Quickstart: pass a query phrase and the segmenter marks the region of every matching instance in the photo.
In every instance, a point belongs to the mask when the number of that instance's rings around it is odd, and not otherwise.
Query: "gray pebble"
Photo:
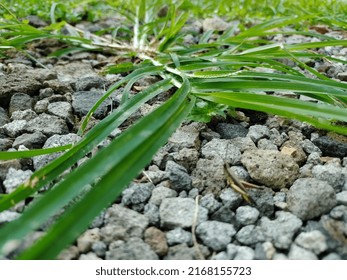
[[[303,248],[294,244],[293,243],[288,254],[288,258],[291,260],[316,260],[318,259],[316,255],[310,251]]]
[[[222,206],[212,214],[210,219],[222,222],[233,224],[236,226],[238,226],[238,224],[236,222],[235,214],[228,205],[224,205]]]
[[[171,230],[166,233],[167,243],[171,246],[173,245],[185,243],[189,245],[192,245],[192,236],[191,232],[186,231],[181,228],[174,228],[176,229]]]
[[[313,177],[320,180],[325,181],[330,185],[336,190],[341,190],[345,183],[345,173],[343,172],[341,167],[334,164],[326,164],[324,165],[318,165],[313,167],[312,171]]]
[[[216,251],[220,251],[225,249],[227,245],[231,242],[232,237],[234,236],[236,232],[233,225],[216,221],[206,221],[201,223],[197,226],[196,231],[197,236],[201,239],[204,244],[210,248]]]
[[[2,126],[3,131],[10,137],[14,138],[24,133],[25,132],[25,128],[27,124],[27,121],[25,120],[15,120]]]
[[[224,251],[223,251],[221,252],[220,252],[212,256],[211,260],[229,260],[228,254]]]
[[[241,206],[236,209],[236,219],[239,223],[243,225],[247,225],[254,224],[257,220],[259,216],[260,213],[259,212],[256,208],[249,206]]]
[[[173,246],[169,247],[168,253],[167,256],[164,257],[164,260],[192,260],[197,259],[196,256],[196,252],[195,248],[191,247],[188,247],[187,244],[180,244]]]
[[[93,243],[91,248],[92,250],[98,257],[103,258],[105,255],[107,249],[107,245],[102,241],[97,241]]]
[[[298,230],[299,230],[302,225],[302,221],[298,218],[292,214],[287,212],[282,211],[278,211],[276,214],[276,220],[271,220],[266,217],[262,217],[260,221],[260,225],[264,232],[265,236],[268,240],[268,241],[272,241],[275,247],[281,249],[288,249],[292,242],[293,237]]]
[[[141,184],[131,183],[130,186],[123,190],[122,195],[122,204],[126,206],[131,206],[136,207],[136,211],[141,212],[143,209],[145,202],[147,202],[151,196],[151,192],[154,187],[152,183],[143,183]]]
[[[255,247],[255,259],[258,260],[272,260],[276,252],[276,250],[272,243],[267,241],[263,243],[257,243]]]
[[[332,217],[334,219],[344,221],[346,224],[347,222],[347,206],[341,205],[337,205],[339,206],[335,206],[330,212],[330,217]]]
[[[347,191],[343,191],[341,192],[336,194],[337,203],[343,205],[347,206]]]
[[[178,151],[184,148],[190,148],[199,149],[200,145],[199,133],[197,129],[193,127],[189,126],[185,126],[187,127],[182,127],[180,128],[170,137],[169,142],[174,148],[175,151]]]
[[[97,256],[94,252],[89,252],[86,254],[81,254],[78,259],[81,260],[103,260]]]
[[[92,75],[90,76],[86,76],[82,77],[77,80],[75,85],[77,91],[87,91],[93,89],[102,88],[105,83],[105,81],[100,77],[96,75]]]
[[[317,230],[312,231],[300,233],[295,240],[296,244],[303,248],[311,251],[317,255],[327,250],[328,248],[326,241],[326,239],[323,233]]]
[[[220,195],[220,198],[223,204],[223,205],[228,207],[232,210],[236,209],[240,204],[243,200],[240,194],[239,194],[229,187],[229,188],[224,189]]]
[[[253,260],[255,256],[255,253],[253,249],[249,247],[243,246],[239,246],[237,250],[237,252],[233,259],[236,260]]]
[[[169,180],[171,181],[172,187],[175,191],[179,192],[183,190],[189,191],[191,189],[192,185],[192,180],[190,176],[188,175],[187,171],[183,166],[179,165],[173,161],[168,161],[166,165],[166,169],[165,170],[168,174]]]
[[[248,130],[242,126],[240,125],[231,124],[227,123],[218,123],[216,127],[216,131],[220,134],[223,139],[232,139],[238,137],[246,137],[248,132]]]
[[[250,245],[254,245],[260,242],[264,242],[265,238],[264,233],[261,227],[253,225],[247,225],[242,228],[237,232],[236,236],[236,240],[242,244],[250,246]]]
[[[304,139],[301,143],[301,145],[304,151],[308,154],[316,153],[320,155],[322,155],[322,151],[308,139]]]
[[[157,254],[152,250],[148,244],[144,242],[141,238],[134,237],[124,242],[115,242],[110,244],[110,249],[106,252],[105,259],[108,260],[158,260]]]
[[[28,121],[33,119],[38,116],[37,115],[34,111],[30,109],[25,109],[27,110],[20,111],[16,111],[12,113],[11,119],[14,120],[24,120]]]
[[[212,193],[210,193],[203,196],[200,201],[200,205],[208,210],[209,214],[213,213],[214,212],[221,207],[221,203],[217,201]]]
[[[256,149],[256,146],[250,137],[235,137],[237,138],[230,139],[229,142],[231,145],[236,147],[242,152],[246,151],[247,150]]]
[[[257,143],[260,139],[264,138],[268,138],[270,136],[270,132],[268,127],[264,125],[253,125],[249,127],[249,128],[247,136],[251,138],[253,141],[253,142]]]
[[[38,131],[48,136],[52,136],[56,134],[67,134],[69,131],[65,121],[55,116],[44,113],[26,123],[24,127],[24,129],[30,133],[33,133]]]
[[[97,90],[94,90],[90,91],[78,91],[73,94],[72,105],[73,108],[75,113],[80,117],[81,117],[85,116],[98,100],[103,96],[104,92],[102,91]],[[98,108],[94,113],[93,116],[96,118],[102,118],[106,116],[108,110],[108,106],[110,106],[110,102],[109,100],[105,100]]]
[[[326,256],[321,259],[323,260],[342,260],[341,256],[337,255],[339,254],[333,253],[331,253]]]
[[[147,203],[144,207],[144,215],[148,218],[150,226],[151,225],[158,226],[160,221],[159,212],[159,207],[156,205],[152,203]]]
[[[9,193],[15,190],[17,186],[18,186],[28,180],[33,173],[31,170],[27,170],[25,171],[21,170],[17,170],[11,167],[10,167],[7,174],[5,179],[3,182],[4,188],[5,186],[6,193]]]
[[[267,139],[260,139],[258,142],[257,146],[259,149],[266,150],[273,150],[278,151],[278,147],[269,140]]]
[[[77,246],[80,252],[84,253],[90,251],[91,248],[93,243],[99,240],[100,240],[99,230],[101,230],[98,228],[92,228],[94,229],[90,229],[83,233],[82,235],[77,238]]]
[[[212,159],[216,157],[221,159],[225,159],[228,163],[232,165],[236,165],[241,163],[241,153],[239,149],[235,146],[230,143],[230,141],[223,139],[214,139],[212,140],[202,147],[201,152],[203,157],[210,159]]]
[[[0,127],[4,125],[9,122],[10,122],[10,120],[5,109],[1,107],[0,108]]]
[[[12,97],[10,101],[9,108],[9,115],[11,116],[13,112],[18,111],[22,111],[28,109],[32,109],[33,101],[33,100],[28,94],[22,93],[15,93]]]
[[[13,147],[18,149],[19,146],[23,145],[29,149],[36,149],[41,148],[47,139],[47,138],[43,133],[39,132],[34,132],[36,133],[28,134],[23,134],[17,137],[13,143]]]
[[[117,240],[124,240],[129,237],[126,231],[126,228],[120,225],[110,224],[104,225],[106,226],[101,227],[99,232],[100,238],[105,244],[109,244]]]
[[[319,180],[311,178],[300,178],[294,182],[287,195],[287,199],[288,209],[294,214],[303,220],[308,220],[319,216],[330,211],[337,203],[336,199],[336,195],[334,189],[326,182]]]
[[[186,228],[191,227],[194,221],[194,216],[196,207],[194,199],[188,198],[181,198],[167,198],[163,199],[159,209],[160,218],[161,226],[164,228],[170,228],[170,229],[178,227]],[[199,207],[199,212],[198,217],[196,223],[198,224],[202,222],[207,220],[208,210],[200,206]]]
[[[158,186],[153,189],[151,195],[149,202],[154,204],[158,206],[160,205],[162,200],[165,198],[170,198],[175,197],[177,196],[177,192],[174,190],[167,187],[162,186]]]
[[[73,125],[74,123],[74,117],[72,111],[72,107],[70,103],[68,102],[64,102],[60,101],[58,102],[50,103],[47,108],[48,113],[52,114],[65,120],[68,124]]]
[[[211,30],[221,31],[225,31],[226,30],[230,27],[230,23],[225,22],[224,20],[217,16],[212,17],[214,18],[207,18],[203,21],[202,25],[204,32]]]

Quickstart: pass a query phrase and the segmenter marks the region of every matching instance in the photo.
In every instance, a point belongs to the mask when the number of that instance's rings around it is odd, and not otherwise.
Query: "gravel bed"
[[[166,145],[160,149],[145,171],[147,180],[134,181],[123,191],[122,196],[91,223],[89,229],[78,238],[75,243],[60,254],[58,259],[166,259],[216,259],[220,260],[279,259],[347,259],[347,137],[318,130],[304,123],[283,119],[279,117],[244,111],[242,120],[222,120],[213,124],[186,122],[173,134]],[[120,78],[116,75],[99,75],[99,65],[109,64],[110,58],[92,53],[82,53],[56,59],[42,57],[38,60],[48,68],[43,69],[18,53],[10,59],[0,59],[0,151],[7,151],[54,147],[76,142],[80,139],[76,133],[82,119],[108,86]],[[10,193],[34,172],[61,154],[57,153],[28,159],[0,161],[0,193]],[[260,185],[263,189],[249,189],[256,206],[249,205],[227,185],[224,173],[222,157],[228,162],[235,173],[242,179]],[[314,68],[332,78],[347,82],[347,67],[342,64],[324,61],[308,61]],[[114,96],[101,105],[94,116],[93,123],[97,122],[119,105],[118,97]],[[210,19],[202,22],[195,22],[186,28],[196,28],[225,30],[230,24],[220,19],[214,21]],[[23,206],[0,213],[0,224],[16,219],[23,210]],[[273,42],[303,42],[317,40],[297,35],[289,36],[275,35]],[[318,52],[345,59],[347,48],[335,47],[325,47]],[[134,120],[154,108],[156,104],[146,104],[133,116]],[[121,132],[122,127],[100,146],[105,145]],[[184,39],[186,43],[198,39],[191,34]],[[136,86],[146,86],[151,80],[143,79]],[[338,37],[340,33],[329,31],[326,35]],[[193,237],[192,226],[196,230]]]

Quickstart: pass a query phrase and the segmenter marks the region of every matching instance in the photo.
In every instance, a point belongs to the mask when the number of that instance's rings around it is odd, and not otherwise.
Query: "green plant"
[[[211,116],[240,108],[262,111],[308,122],[320,128],[332,130],[347,135],[347,128],[338,122],[347,122],[347,85],[327,78],[305,64],[301,59],[333,60],[342,63],[346,62],[317,53],[314,49],[326,46],[347,45],[347,40],[339,40],[303,30],[294,31],[290,33],[319,37],[323,41],[291,45],[274,44],[267,38],[282,31],[278,29],[290,25],[296,25],[311,16],[276,18],[244,30],[237,35],[232,27],[219,36],[212,30],[202,35],[199,44],[184,46],[182,28],[189,17],[187,12],[181,12],[174,3],[169,4],[166,14],[158,16],[157,12],[163,3],[159,1],[148,3],[143,0],[129,3],[135,7],[133,15],[129,9],[124,9],[124,15],[133,22],[133,40],[128,42],[119,38],[111,42],[102,37],[94,35],[87,39],[83,32],[69,25],[64,26],[72,35],[63,35],[60,30],[62,24],[55,24],[43,29],[36,29],[24,22],[14,18],[0,24],[2,48],[25,49],[26,44],[41,38],[55,38],[71,46],[64,51],[79,50],[89,50],[136,56],[139,62],[135,64],[130,60],[106,70],[110,72],[131,72],[111,87],[90,111],[79,130],[82,140],[72,146],[61,147],[56,150],[67,150],[64,154],[33,174],[30,179],[11,193],[0,196],[0,211],[6,210],[36,193],[40,188],[56,180],[60,182],[32,202],[18,219],[0,228],[0,251],[5,255],[12,242],[18,242],[37,229],[64,206],[65,211],[38,241],[17,256],[21,259],[54,259],[59,252],[73,241],[103,209],[113,202],[127,184],[146,166],[157,151],[187,116],[208,121]],[[141,119],[84,164],[74,169],[61,179],[61,174],[73,166],[143,104],[158,95],[169,90],[175,93],[154,111]],[[96,108],[117,89],[123,87],[122,105],[89,131],[84,132],[89,120]],[[161,77],[159,81],[130,98],[129,92],[135,82],[141,78],[150,75]],[[318,102],[309,102],[259,93],[278,90],[308,96]],[[21,157],[28,157],[52,151],[40,150],[23,152],[0,152],[0,159],[4,160]],[[280,62],[281,59],[290,59],[317,78],[308,78],[303,73]],[[268,69],[269,73],[260,72],[259,68]],[[182,7],[188,4],[183,0]]]

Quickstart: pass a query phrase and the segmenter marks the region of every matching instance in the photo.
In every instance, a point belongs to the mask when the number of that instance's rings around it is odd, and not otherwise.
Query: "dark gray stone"
[[[263,230],[265,236],[267,240],[273,242],[274,246],[279,249],[288,249],[292,242],[293,237],[297,231],[302,227],[302,221],[294,215],[290,213],[282,211],[278,211],[276,214],[276,220],[271,220],[266,217],[262,217],[260,221],[260,226]]]
[[[194,199],[188,198],[166,198],[163,199],[159,209],[161,226],[164,228],[172,229],[178,227],[187,228],[191,227],[194,221],[194,215],[196,206]],[[200,206],[199,207],[199,214],[196,223],[198,224],[202,222],[207,220],[208,210]]]
[[[227,245],[231,242],[232,237],[235,235],[236,231],[233,225],[226,223],[215,221],[206,221],[201,223],[197,226],[196,231],[197,236],[201,239],[204,244],[210,248],[216,251],[221,251],[225,249]]]
[[[226,223],[234,224],[235,227],[239,226],[238,225],[236,222],[235,213],[231,210],[229,206],[225,205],[222,206],[212,214],[210,219]]]
[[[322,152],[325,156],[339,157],[341,158],[347,156],[347,143],[341,142],[331,138],[327,136],[322,136],[312,141]]]
[[[91,91],[78,91],[73,94],[73,98],[72,105],[75,112],[79,117],[81,117],[85,116],[98,100],[103,96],[104,92],[100,91],[93,90]],[[98,108],[94,113],[93,116],[96,118],[103,118],[107,115],[108,107],[109,106],[111,105],[109,100],[105,100]]]
[[[170,179],[172,189],[173,189],[178,192],[185,190],[185,191],[189,191],[192,187],[192,182],[191,178],[188,174],[186,169],[182,166],[172,161],[168,161],[166,165],[166,169],[164,170],[168,173],[169,181]]]
[[[36,80],[34,76],[27,73],[23,74],[23,73],[17,74],[19,73],[11,73],[11,74],[0,76],[0,104],[6,108],[8,105],[13,94],[20,92],[25,93],[31,96],[38,92],[41,87],[41,83]]]
[[[111,243],[110,246],[109,251],[106,252],[105,259],[108,260],[158,260],[158,255],[152,250],[150,246],[141,239],[136,237],[134,237],[129,239],[129,240],[125,242],[123,241],[119,241]]]
[[[246,137],[248,132],[248,130],[242,126],[240,125],[231,124],[227,123],[218,123],[216,127],[216,131],[220,134],[223,139],[232,139],[238,137]]]
[[[0,127],[4,125],[9,122],[10,122],[10,120],[5,109],[1,107],[0,108]]]
[[[289,186],[298,178],[299,174],[299,167],[292,157],[288,155],[283,154],[277,151],[269,150],[248,150],[243,153],[241,160],[243,164],[247,169],[252,179],[258,182],[274,189],[279,189],[284,187]]]
[[[102,88],[105,84],[105,80],[100,77],[96,75],[91,75],[93,76],[86,76],[82,77],[77,80],[75,85],[76,89],[76,91],[87,91],[93,89],[102,89]]]
[[[67,134],[69,131],[65,121],[55,116],[50,115],[43,113],[34,119],[26,123],[24,127],[25,130],[30,133],[39,132],[43,133],[47,136],[51,136],[57,134]]]
[[[42,147],[47,139],[47,138],[43,133],[39,132],[34,132],[36,133],[28,134],[21,134],[23,135],[17,137],[13,143],[13,147],[17,149],[21,145],[23,145],[29,149],[38,149]]]
[[[287,199],[288,209],[294,214],[303,220],[308,220],[319,216],[330,211],[337,203],[336,199],[336,195],[334,189],[326,182],[312,178],[300,178],[294,182],[287,195]]]
[[[32,109],[33,104],[33,100],[32,99],[28,94],[22,93],[15,93],[11,98],[9,106],[9,115],[11,116],[13,112],[18,111],[22,111],[28,109]]]

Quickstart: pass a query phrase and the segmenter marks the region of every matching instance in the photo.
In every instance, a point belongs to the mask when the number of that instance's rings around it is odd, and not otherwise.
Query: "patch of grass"
[[[8,254],[9,244],[17,243],[36,230],[64,206],[65,211],[35,244],[15,256],[24,259],[48,259],[53,258],[87,228],[91,220],[116,199],[123,189],[146,165],[184,119],[188,117],[208,121],[211,116],[240,108],[262,111],[308,122],[320,128],[347,134],[346,127],[338,124],[347,121],[347,85],[324,76],[304,63],[304,59],[347,62],[318,53],[316,49],[328,46],[347,46],[347,41],[325,36],[302,29],[294,30],[288,33],[320,38],[319,42],[288,44],[272,43],[271,37],[282,32],[283,27],[296,27],[307,21],[328,23],[342,28],[343,24],[338,24],[321,9],[317,11],[313,5],[314,1],[300,1],[303,9],[310,9],[311,14],[302,17],[292,16],[272,18],[274,14],[286,15],[289,11],[288,1],[221,1],[225,4],[214,8],[210,1],[183,1],[167,4],[162,1],[133,1],[107,1],[108,5],[117,7],[128,21],[127,25],[132,27],[132,37],[113,36],[112,40],[95,34],[90,36],[68,24],[58,22],[42,29],[32,27],[26,22],[10,16],[0,23],[1,47],[5,55],[8,48],[23,50],[34,40],[52,38],[65,42],[71,48],[54,54],[58,55],[73,49],[99,51],[121,57],[124,63],[110,67],[104,71],[128,74],[109,88],[104,95],[89,112],[79,130],[82,139],[71,147],[60,147],[61,151],[68,149],[64,154],[33,174],[30,179],[11,193],[0,196],[0,211],[6,210],[32,196],[43,187],[53,182],[80,159],[86,155],[143,104],[159,94],[170,90],[174,94],[158,108],[126,130],[108,146],[101,150],[84,164],[74,169],[30,205],[18,219],[0,228],[0,252],[4,255]],[[189,20],[190,10],[199,15],[216,13],[230,18],[238,12],[251,17],[261,13],[262,18],[271,18],[267,21],[247,27],[247,17],[240,25],[240,33],[233,28],[225,30],[223,34],[213,31],[208,31],[200,37],[199,43],[192,45],[183,44],[185,22]],[[90,118],[101,103],[117,89],[122,89],[122,101],[120,106],[87,133],[85,129]],[[132,97],[128,95],[134,83],[144,76],[158,76],[160,80]],[[306,96],[316,101],[311,102],[259,93],[278,90]],[[29,157],[48,151],[27,151],[25,155],[16,153],[0,153],[0,159],[6,160],[20,156]],[[285,65],[282,60],[291,60],[313,77],[308,77],[305,72]],[[273,7],[260,8],[261,3],[275,3]],[[334,5],[326,6],[326,11],[334,9]],[[166,4],[168,10],[159,13]],[[93,186],[86,192],[85,185]]]

